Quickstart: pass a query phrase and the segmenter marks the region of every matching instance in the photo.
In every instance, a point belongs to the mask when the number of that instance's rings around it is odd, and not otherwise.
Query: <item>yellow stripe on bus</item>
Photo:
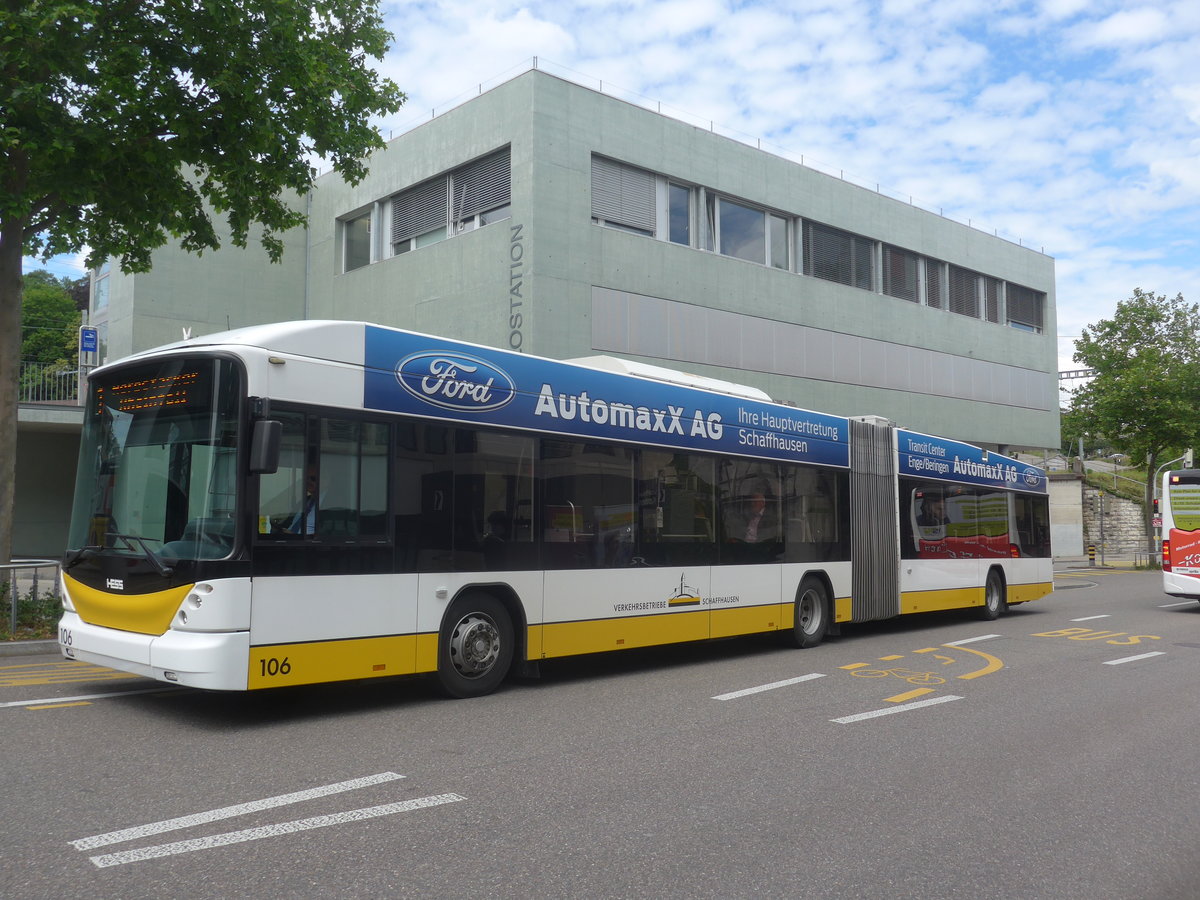
[[[252,689],[413,674],[421,670],[416,667],[417,635],[406,635],[275,645],[254,646],[250,648],[247,688]]]
[[[975,587],[928,591],[917,591],[903,592],[901,596],[901,614],[950,610],[983,605],[985,597],[984,586]]]
[[[1052,593],[1053,589],[1052,581],[1042,583],[1020,584],[1009,584],[1007,591],[1007,599],[1010,604],[1036,600]]]
[[[707,639],[709,635],[709,611],[699,611],[631,617],[545,624],[541,626],[541,640],[544,658],[549,658]]]
[[[68,594],[80,617],[89,624],[148,635],[161,635],[166,631],[184,598],[194,585],[190,584],[168,590],[143,594],[119,593],[91,588],[65,574],[63,580]]]

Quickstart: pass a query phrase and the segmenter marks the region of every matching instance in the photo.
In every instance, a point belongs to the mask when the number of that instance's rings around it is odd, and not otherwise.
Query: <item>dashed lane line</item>
[[[740,690],[717,695],[711,698],[715,700],[730,700],[803,682],[826,677],[822,673],[811,673],[806,675]]]
[[[832,719],[830,721],[840,724],[850,724],[865,720],[914,710],[948,702],[963,699],[963,697],[956,695],[946,695],[905,704]]]
[[[233,844],[359,821],[466,800],[459,794],[448,793],[344,812],[260,827],[160,845],[90,857],[90,861],[99,868],[114,866],[151,859],[226,846]]]
[[[381,773],[286,794],[133,827],[76,840],[69,843],[80,851],[230,818],[264,810],[302,802],[405,778],[393,771]]]
[[[1150,658],[1158,656],[1165,655],[1165,651],[1154,651],[1146,653],[1114,660],[1105,661],[1103,665],[1118,665]]]

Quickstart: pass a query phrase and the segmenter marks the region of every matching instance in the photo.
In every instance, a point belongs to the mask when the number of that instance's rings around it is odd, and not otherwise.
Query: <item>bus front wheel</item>
[[[788,644],[798,648],[806,648],[816,646],[822,642],[828,630],[830,609],[828,593],[824,584],[820,579],[810,577],[804,579],[800,586],[795,603],[793,628],[790,633],[785,633]]]
[[[485,695],[495,690],[507,674],[512,661],[514,649],[514,633],[510,616],[501,602],[488,594],[476,593],[455,599],[447,613],[439,639],[437,679],[443,692],[452,697],[465,698]]]

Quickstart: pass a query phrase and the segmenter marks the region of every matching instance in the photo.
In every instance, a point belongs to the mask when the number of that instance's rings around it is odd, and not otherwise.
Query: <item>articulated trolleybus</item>
[[[1164,472],[1160,508],[1162,519],[1162,567],[1164,592],[1171,596],[1200,600],[1200,469],[1185,469]]]
[[[555,361],[362,323],[310,321],[247,328],[174,344],[102,367],[91,375],[68,553],[64,561],[60,645],[65,656],[202,689],[239,690],[429,672],[454,697],[488,693],[512,670],[531,670],[545,658],[776,631],[796,646],[817,645],[832,627],[915,612],[973,607],[986,619],[1052,591],[1046,475],[1034,467],[962,443],[899,429],[878,418],[847,419],[774,403],[759,390],[605,357]]]

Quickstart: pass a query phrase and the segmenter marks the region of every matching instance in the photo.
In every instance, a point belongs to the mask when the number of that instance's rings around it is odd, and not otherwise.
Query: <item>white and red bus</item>
[[[1163,474],[1160,513],[1162,520],[1162,567],[1164,592],[1172,596],[1200,600],[1200,470],[1194,469],[1169,470]]]
[[[308,321],[254,327],[185,341],[106,365],[91,375],[63,587],[65,611],[58,634],[64,655],[199,689],[231,690],[428,673],[452,696],[486,694],[508,674],[550,658],[775,631],[797,646],[817,645],[832,627],[915,612],[971,607],[987,618],[1052,591],[1046,476],[1037,468],[967,444],[899,429],[878,418],[847,419],[779,404],[755,389],[606,357],[556,361],[363,323]]]

